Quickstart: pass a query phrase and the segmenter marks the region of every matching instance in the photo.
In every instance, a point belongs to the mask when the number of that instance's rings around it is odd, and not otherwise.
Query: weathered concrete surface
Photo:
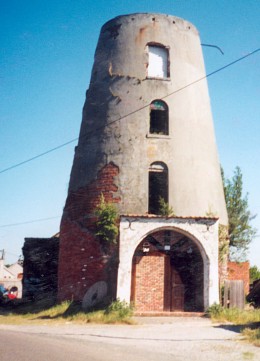
[[[191,360],[198,361],[227,361],[234,360],[239,361],[260,359],[260,349],[241,341],[241,336],[228,328],[212,324],[210,320],[201,318],[179,318],[137,318],[138,324],[133,326],[119,325],[87,325],[81,326],[77,325],[49,326],[14,326],[0,325],[1,361],[26,361],[35,360],[42,361],[47,359],[51,361],[68,360],[78,361],[82,359],[100,361],[119,361],[123,360],[134,361],[156,361],[160,360],[167,361],[187,361]]]
[[[67,200],[62,218],[60,235],[59,280],[59,299],[73,299],[80,300],[92,285],[100,281],[108,282],[110,293],[114,295],[114,287],[109,286],[116,284],[117,272],[116,267],[110,273],[113,280],[107,280],[107,269],[101,263],[102,251],[99,240],[95,235],[93,219],[94,211],[102,192],[106,201],[115,203],[120,215],[155,213],[159,210],[149,206],[149,191],[150,199],[161,194],[160,187],[167,194],[166,201],[173,207],[175,215],[181,217],[204,217],[209,213],[216,215],[221,225],[227,225],[227,215],[220,170],[202,52],[198,32],[194,26],[186,21],[173,16],[143,13],[120,16],[108,22],[102,27],[96,51],[89,88],[86,96],[78,145],[75,150],[75,155],[71,175]],[[204,293],[205,297],[204,304],[208,305],[217,300],[217,254],[218,240],[214,239],[214,244],[208,252],[200,248],[203,255],[205,278]],[[151,103],[156,100],[164,100],[169,113],[169,130],[162,135],[153,133],[150,127]],[[164,49],[167,60],[167,72],[160,77],[148,75],[150,47],[157,47]],[[156,183],[152,192],[149,183],[149,171],[153,163],[161,164],[167,176],[162,183]],[[128,252],[127,271],[130,280],[132,253]],[[117,259],[109,253],[110,262],[117,265]],[[97,261],[94,269],[89,266],[90,259]],[[196,237],[190,232],[195,242],[201,243]],[[91,247],[86,251],[85,243],[90,245],[92,241]],[[124,267],[123,260],[119,259],[120,266]],[[153,224],[155,230],[159,225]]]
[[[116,17],[102,27],[96,51],[90,84],[85,103],[78,147],[76,149],[70,183],[69,192],[74,192],[95,179],[99,170],[111,161],[119,167],[118,192],[121,200],[118,205],[121,214],[135,213],[144,214],[148,211],[148,170],[151,163],[160,161],[167,165],[169,172],[169,202],[178,216],[204,216],[209,212],[213,212],[220,217],[220,224],[227,224],[227,217],[214,132],[207,85],[207,80],[196,81],[205,77],[205,71],[199,35],[195,27],[186,21],[173,16],[154,14],[134,14]],[[162,79],[147,77],[148,51],[148,43],[159,44],[168,48],[169,54],[169,77]],[[167,103],[169,110],[169,136],[156,136],[149,134],[150,103],[156,99],[162,99]]]

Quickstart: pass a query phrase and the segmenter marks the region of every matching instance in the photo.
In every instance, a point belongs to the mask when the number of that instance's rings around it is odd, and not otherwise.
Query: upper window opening
[[[168,169],[165,163],[159,162],[155,162],[150,165],[149,170],[149,199],[148,210],[149,214],[159,214],[160,210],[160,201],[161,197],[167,204],[168,200]]]
[[[170,76],[169,71],[168,62],[169,54],[168,49],[162,46],[150,45],[148,47],[149,58],[148,67],[148,74],[147,72],[148,77],[162,78],[166,78]]]
[[[166,103],[160,100],[154,100],[150,105],[150,133],[153,134],[159,134],[168,135],[169,133],[169,128],[168,111],[168,107]]]

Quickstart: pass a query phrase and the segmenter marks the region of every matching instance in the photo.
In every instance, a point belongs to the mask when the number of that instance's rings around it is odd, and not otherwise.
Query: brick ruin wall
[[[249,286],[250,282],[249,269],[250,267],[249,262],[230,262],[229,260],[228,265],[228,280],[243,280],[244,284],[244,288],[246,296],[249,292]]]
[[[120,203],[120,198],[117,194],[118,188],[116,184],[116,180],[119,173],[119,169],[114,163],[109,163],[98,172],[97,178],[87,185],[79,190],[70,192],[67,199],[61,223],[60,234],[60,247],[59,260],[58,283],[58,301],[69,300],[81,301],[89,288],[97,282],[104,281],[108,284],[108,298],[115,298],[117,277],[118,259],[118,245],[109,245],[105,250],[100,241],[95,235],[95,222],[96,220],[94,212],[96,207],[100,201],[101,194],[103,194],[105,201],[113,203]]]

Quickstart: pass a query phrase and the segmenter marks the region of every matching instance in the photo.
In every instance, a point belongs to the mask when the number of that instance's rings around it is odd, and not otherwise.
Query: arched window
[[[166,103],[160,100],[154,100],[150,105],[150,130],[149,130],[151,134],[159,134],[168,135],[169,133],[169,124],[168,107]]]
[[[148,56],[149,54],[148,62],[147,75],[148,77],[157,78],[167,78],[170,76],[169,71],[169,53],[168,48],[162,45],[152,44],[148,44]]]
[[[168,169],[165,163],[159,162],[155,162],[150,165],[149,170],[149,197],[148,214],[159,214],[160,206],[160,198],[161,198],[168,203]]]

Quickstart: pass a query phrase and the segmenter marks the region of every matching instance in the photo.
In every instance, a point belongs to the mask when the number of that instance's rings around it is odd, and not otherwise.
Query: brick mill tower
[[[199,311],[218,301],[218,225],[228,223],[207,84],[199,34],[195,27],[187,21],[173,16],[143,13],[116,17],[102,27],[98,43],[89,87],[86,97],[78,145],[75,152],[67,199],[61,223],[59,266],[59,300],[72,299],[82,301],[86,308],[106,299],[118,298],[134,302],[137,311]],[[119,219],[118,223],[119,229],[118,244],[105,249],[95,234],[95,220],[94,211],[102,194],[107,202],[113,202],[118,209]],[[173,208],[174,214],[166,217],[160,215],[160,198]]]

